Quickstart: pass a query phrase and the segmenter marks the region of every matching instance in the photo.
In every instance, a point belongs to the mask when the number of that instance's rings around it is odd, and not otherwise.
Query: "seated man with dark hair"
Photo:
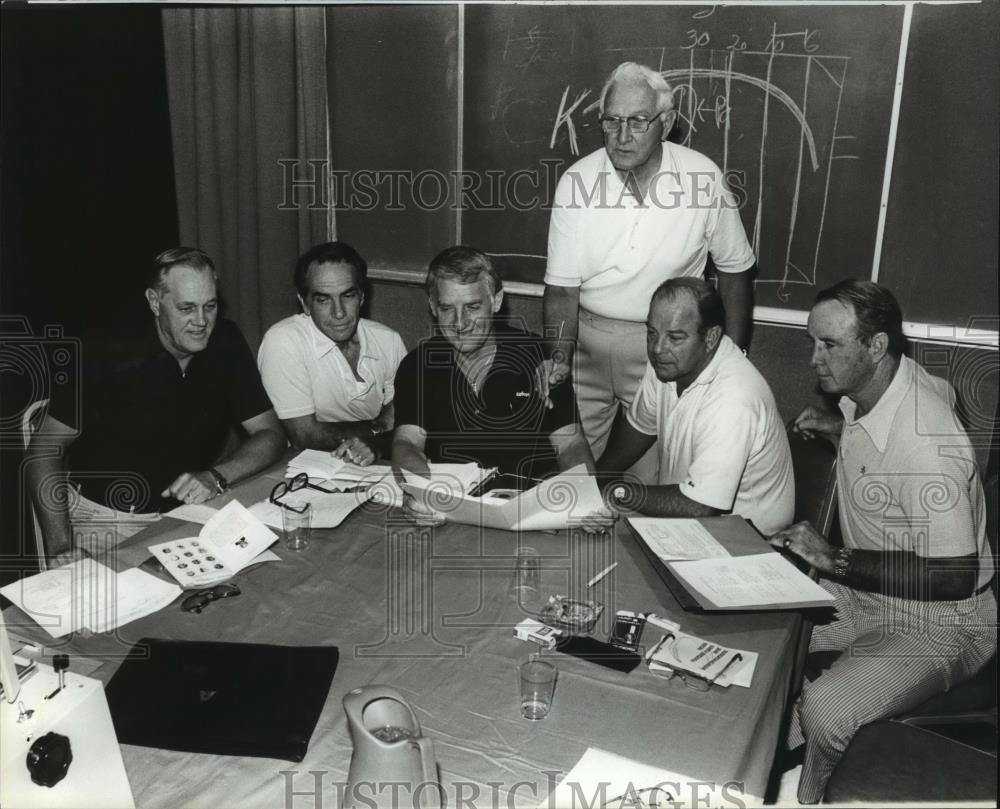
[[[752,521],[759,530],[768,534],[790,524],[794,512],[794,483],[789,445],[771,390],[755,367],[723,332],[725,313],[720,294],[703,279],[677,278],[663,282],[653,294],[646,321],[648,365],[626,419],[617,423],[596,468],[615,483],[608,487],[610,505],[659,517],[700,517],[734,513]],[[658,446],[660,458],[658,484],[646,487],[624,478],[624,472],[654,444]]]
[[[367,263],[352,247],[342,242],[330,242],[311,247],[297,262],[294,281],[303,312],[281,320],[266,332],[257,356],[263,382],[284,428],[295,447],[333,451],[334,455],[364,466],[388,448],[388,436],[393,426],[394,375],[406,351],[401,338],[393,329],[361,316],[367,279]],[[386,437],[384,446],[376,438],[382,434]]]
[[[814,624],[809,651],[842,651],[833,666],[803,688],[793,714],[788,747],[806,746],[797,797],[801,803],[815,803],[822,799],[827,781],[857,730],[864,724],[902,713],[975,674],[996,651],[996,602],[990,585],[995,569],[987,540],[984,495],[973,448],[954,411],[954,390],[905,356],[901,308],[889,291],[870,281],[846,280],[818,294],[806,327],[813,346],[812,363],[824,393],[841,395],[838,414],[809,406],[796,420],[795,428],[808,437],[822,435],[837,445],[838,512],[844,547],[834,547],[806,521],[774,534],[772,544],[806,560],[821,576],[820,583],[834,596],[835,620]]]
[[[27,452],[27,478],[50,562],[62,563],[74,557],[74,539],[91,530],[114,534],[113,543],[139,531],[155,513],[183,503],[201,503],[226,490],[230,485],[278,461],[287,445],[245,340],[234,322],[219,319],[215,267],[205,252],[189,248],[173,248],[156,257],[146,297],[153,318],[140,335],[121,335],[83,345],[81,424],[79,435],[69,427],[76,402],[56,397],[50,403],[42,428],[36,434]],[[225,451],[234,430],[246,434],[234,450]],[[77,494],[60,490],[67,477]]]
[[[541,339],[497,317],[503,301],[502,283],[488,256],[469,247],[457,246],[446,249],[431,261],[426,282],[430,309],[436,322],[436,335],[424,341],[402,361],[396,379],[396,425],[391,455],[394,465],[427,477],[430,462],[475,462],[484,468],[495,467],[502,473],[530,480],[584,463],[591,469],[594,461],[580,427],[572,386],[564,385],[552,389],[551,409],[535,383],[535,370],[544,357]]]

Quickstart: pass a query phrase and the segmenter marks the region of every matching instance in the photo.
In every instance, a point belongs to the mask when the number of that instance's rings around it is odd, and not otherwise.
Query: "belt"
[[[977,596],[981,595],[987,591],[991,588],[993,582],[993,578],[992,578],[982,585],[975,591],[973,595]]]
[[[645,320],[637,321],[611,318],[594,313],[580,306],[579,312],[581,317],[585,317],[597,324],[603,325],[620,330],[629,331],[645,331],[646,326]]]

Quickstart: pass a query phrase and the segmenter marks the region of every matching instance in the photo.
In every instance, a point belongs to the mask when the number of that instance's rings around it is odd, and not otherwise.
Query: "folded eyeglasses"
[[[197,613],[201,613],[203,608],[213,601],[237,596],[241,594],[239,587],[235,584],[230,583],[217,585],[213,587],[197,591],[182,601],[182,607],[185,611]]]

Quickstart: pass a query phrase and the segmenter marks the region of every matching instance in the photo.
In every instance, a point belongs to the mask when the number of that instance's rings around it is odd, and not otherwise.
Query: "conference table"
[[[109,633],[54,640],[13,606],[3,613],[11,631],[100,665],[92,675],[108,683],[125,652],[142,637],[295,645],[336,645],[341,659],[303,762],[197,754],[123,745],[123,757],[137,807],[335,807],[338,802],[337,784],[346,782],[352,747],[342,703],[347,691],[376,682],[396,688],[415,710],[425,735],[432,739],[447,805],[474,798],[474,806],[537,806],[590,746],[715,784],[737,782],[745,795],[763,797],[782,728],[802,618],[794,612],[708,614],[683,611],[650,563],[624,520],[604,536],[576,531],[517,533],[449,523],[433,528],[414,526],[399,510],[367,502],[334,529],[314,529],[310,546],[302,552],[287,551],[280,540],[272,548],[280,558],[237,574],[241,596],[212,602],[201,614],[182,611],[179,602]],[[760,654],[750,688],[715,686],[705,693],[657,676],[642,665],[627,674],[547,649],[541,655],[559,668],[552,710],[541,722],[521,718],[518,666],[540,647],[514,637],[511,629],[551,593],[592,599],[605,606],[592,635],[606,640],[616,609],[650,612],[679,622],[684,632]],[[200,526],[166,517],[120,545],[104,562],[120,570],[144,563],[154,542],[196,535]],[[532,546],[541,558],[539,599],[509,594],[518,549]],[[278,465],[210,503],[217,507],[234,496],[247,506],[266,497],[285,469]],[[618,566],[591,588],[586,582],[616,561]],[[647,626],[642,642],[655,643],[660,633]]]

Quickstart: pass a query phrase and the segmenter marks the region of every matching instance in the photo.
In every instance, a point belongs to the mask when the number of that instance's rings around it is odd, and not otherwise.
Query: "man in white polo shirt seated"
[[[258,363],[266,391],[293,446],[332,451],[339,457],[365,466],[386,452],[393,425],[394,376],[406,350],[398,332],[360,316],[367,277],[367,263],[352,247],[340,241],[316,245],[300,257],[295,268],[294,281],[303,312],[280,321],[267,330],[259,350]]]
[[[677,278],[662,283],[653,294],[646,322],[648,365],[625,421],[618,422],[597,465],[598,474],[614,482],[607,488],[610,506],[662,517],[699,517],[733,513],[748,519],[765,535],[786,527],[794,516],[794,483],[789,444],[771,392],[765,380],[731,339],[723,334],[725,315],[722,300],[715,288],[700,278]],[[657,485],[645,486],[622,474],[656,442],[661,460]]]

